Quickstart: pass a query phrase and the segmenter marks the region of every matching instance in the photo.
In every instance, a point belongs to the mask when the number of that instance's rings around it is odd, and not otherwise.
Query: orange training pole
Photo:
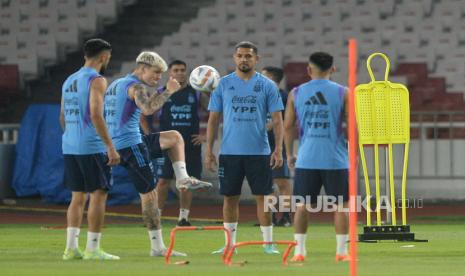
[[[349,235],[350,243],[350,252],[351,256],[350,265],[350,276],[357,276],[357,196],[357,152],[355,106],[355,95],[354,95],[357,77],[357,43],[355,39],[349,39],[349,77],[348,81],[349,87],[348,129],[349,147],[349,197],[350,219]]]

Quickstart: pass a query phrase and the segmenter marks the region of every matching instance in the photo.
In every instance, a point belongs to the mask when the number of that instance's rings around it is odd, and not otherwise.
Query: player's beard
[[[253,68],[246,66],[248,65],[241,65],[238,67],[239,71],[240,71],[244,73],[247,73],[251,71],[252,69]]]

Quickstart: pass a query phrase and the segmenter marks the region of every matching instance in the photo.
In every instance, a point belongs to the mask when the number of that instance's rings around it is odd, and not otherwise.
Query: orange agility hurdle
[[[233,265],[232,261],[232,257],[234,252],[236,248],[249,245],[262,245],[273,244],[284,245],[288,245],[283,255],[282,261],[284,266],[288,265],[287,264],[287,258],[290,253],[291,249],[297,245],[297,242],[293,241],[276,241],[272,242],[256,241],[248,241],[244,242],[240,242],[235,244],[228,250],[226,258],[224,261],[224,263],[229,266]]]
[[[208,231],[215,230],[224,231],[226,235],[226,247],[224,248],[230,248],[231,239],[230,236],[230,231],[224,227],[222,226],[190,226],[188,227],[176,227],[171,230],[170,237],[170,243],[167,250],[165,258],[165,262],[167,265],[170,264],[170,260],[171,256],[175,243],[175,236],[177,231],[195,231],[210,230]],[[227,254],[227,250],[226,249],[222,256],[222,261],[225,262],[226,254]]]

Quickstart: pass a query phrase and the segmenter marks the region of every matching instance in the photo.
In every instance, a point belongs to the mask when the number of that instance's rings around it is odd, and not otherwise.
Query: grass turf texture
[[[224,233],[217,231],[178,232],[175,249],[189,254],[187,258],[172,258],[172,262],[189,259],[190,265],[165,265],[164,258],[149,257],[149,242],[147,233],[141,225],[129,224],[127,225],[109,225],[105,228],[102,243],[104,249],[121,257],[121,261],[62,261],[61,256],[64,249],[65,237],[65,229],[45,229],[38,225],[0,225],[0,259],[1,275],[113,275],[193,275],[250,275],[349,275],[348,263],[334,263],[335,239],[333,227],[327,224],[317,224],[311,225],[307,242],[308,256],[304,265],[283,267],[281,263],[281,256],[264,255],[260,246],[254,246],[239,248],[239,254],[232,259],[237,262],[247,260],[247,264],[242,267],[225,267],[218,256],[209,254],[223,245]],[[370,244],[358,243],[359,261],[358,275],[465,275],[465,259],[464,255],[465,241],[465,222],[461,220],[448,224],[430,224],[422,223],[413,225],[412,229],[419,238],[429,238],[429,243],[410,243],[388,242]],[[254,227],[249,224],[239,224],[238,241],[261,240],[261,235],[258,227]],[[288,240],[293,237],[291,228],[274,228],[274,239]],[[174,224],[164,223],[164,242],[168,245],[169,231]],[[80,247],[84,248],[86,240],[86,229],[81,230]],[[285,247],[279,246],[281,253]]]

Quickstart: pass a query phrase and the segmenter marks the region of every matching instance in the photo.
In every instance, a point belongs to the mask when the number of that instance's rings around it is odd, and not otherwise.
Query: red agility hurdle
[[[224,259],[224,263],[229,266],[233,265],[232,261],[232,257],[234,252],[236,248],[249,245],[260,245],[273,244],[284,245],[288,245],[283,255],[282,261],[284,266],[288,265],[287,264],[287,258],[290,253],[291,249],[297,245],[297,242],[293,241],[276,241],[272,242],[256,241],[247,241],[245,242],[241,242],[237,243],[230,248],[227,253],[226,259]]]
[[[170,243],[167,250],[165,258],[165,262],[166,264],[170,264],[170,260],[171,256],[175,243],[175,236],[177,231],[199,231],[206,230],[210,231],[213,230],[220,231],[224,231],[226,234],[226,247],[224,248],[230,248],[231,239],[230,236],[230,231],[222,226],[191,226],[189,227],[176,227],[171,230],[170,237]],[[224,263],[225,262],[226,254],[228,253],[226,249],[222,255],[222,259]]]

